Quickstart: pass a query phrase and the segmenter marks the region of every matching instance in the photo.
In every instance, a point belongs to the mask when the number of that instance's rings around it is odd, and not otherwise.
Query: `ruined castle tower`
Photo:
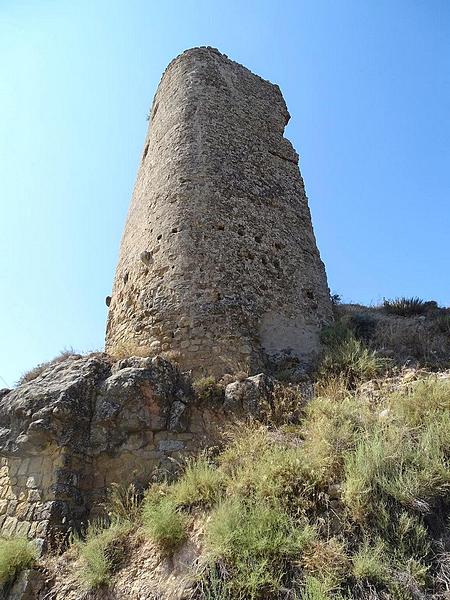
[[[318,348],[318,331],[331,315],[330,297],[324,268],[316,244],[303,182],[298,165],[298,155],[283,134],[289,115],[279,88],[211,48],[195,48],[185,52],[172,61],[164,73],[153,102],[148,130],[123,238],[109,310],[105,348],[111,353],[140,351],[151,355],[170,351],[182,367],[198,373],[220,374],[243,368],[260,369],[268,356],[290,351],[307,362]]]

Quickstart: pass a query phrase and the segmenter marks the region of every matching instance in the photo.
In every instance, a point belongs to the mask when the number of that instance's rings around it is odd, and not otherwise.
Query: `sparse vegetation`
[[[31,567],[37,559],[38,554],[36,546],[24,538],[16,537],[0,537],[0,585],[4,585],[13,582],[19,573],[24,570]]]
[[[218,470],[226,492],[216,500],[206,524],[206,537],[210,563],[205,580],[211,584],[211,572],[224,578],[219,587],[227,598],[276,598],[280,590],[288,588],[298,597],[337,598],[351,589],[383,591],[396,598],[405,578],[418,589],[426,590],[430,583],[429,568],[436,556],[432,549],[437,542],[434,532],[449,525],[440,520],[438,528],[429,521],[435,506],[445,506],[450,498],[450,444],[449,431],[450,383],[431,378],[404,390],[391,393],[373,402],[368,398],[343,386],[331,386],[334,396],[319,395],[305,407],[298,426],[289,425],[283,436],[257,424],[232,430],[227,446],[210,468]]]
[[[335,324],[325,328],[322,334],[322,340],[326,347],[319,368],[319,376],[326,379],[332,377],[342,377],[351,388],[358,383],[372,378],[380,374],[388,368],[389,361],[378,354],[376,350],[371,350],[360,340],[355,337],[351,329],[344,323],[338,320]]]
[[[178,478],[153,484],[143,496],[133,487],[111,486],[106,506],[110,525],[90,524],[84,540],[77,540],[80,576],[91,588],[107,584],[124,562],[133,531],[156,542],[162,558],[177,560],[177,553],[193,533],[200,536],[201,558],[192,600],[279,600],[283,598],[318,600],[378,599],[413,600],[422,596],[440,600],[450,586],[450,559],[445,545],[450,537],[450,379],[414,373],[407,386],[385,385],[381,377],[389,371],[395,375],[394,361],[400,356],[416,357],[420,364],[438,364],[447,351],[448,311],[415,298],[387,301],[389,306],[367,309],[336,304],[337,320],[321,332],[324,349],[318,368],[314,397],[304,395],[302,385],[287,381],[275,383],[273,398],[261,404],[257,420],[230,425],[224,434],[223,445],[186,461]],[[197,399],[213,406],[223,399],[226,376],[219,382],[210,376],[196,380],[193,385]]]
[[[153,494],[149,494],[143,504],[142,519],[144,529],[153,540],[157,543],[163,554],[172,554],[185,539],[187,535],[187,517],[178,509],[170,496],[164,496],[158,497]]]
[[[107,584],[113,574],[120,566],[126,554],[126,535],[130,531],[131,523],[126,522],[114,522],[108,526],[100,522],[96,522],[89,525],[84,539],[79,538],[75,540],[74,544],[81,558],[81,566],[78,574],[82,582],[90,588],[96,588]]]
[[[300,409],[294,423],[289,408],[283,425],[283,411],[278,411],[278,426],[253,423],[230,427],[224,448],[214,457],[205,454],[187,463],[181,477],[172,483],[154,484],[146,494],[141,509],[132,492],[113,492],[115,520],[109,529],[91,527],[84,542],[79,542],[84,579],[91,587],[105,584],[123,559],[124,540],[132,528],[126,519],[128,514],[144,534],[157,543],[163,556],[170,556],[182,546],[195,522],[202,524],[204,553],[201,573],[193,599],[278,599],[288,592],[292,598],[339,600],[364,597],[413,598],[411,590],[438,595],[449,572],[447,556],[439,550],[450,529],[450,381],[431,376],[402,388],[372,397],[351,389],[339,377],[318,385],[316,397]]]
[[[105,504],[106,511],[111,522],[133,522],[137,521],[140,515],[142,496],[133,483],[127,486],[115,483],[109,487],[107,494],[107,500]]]
[[[32,381],[42,374],[46,369],[53,365],[63,362],[67,359],[72,356],[81,356],[75,352],[71,349],[60,351],[60,354],[51,360],[43,363],[41,363],[32,369],[24,373],[20,378],[17,383],[17,385],[21,385]]]
[[[200,378],[194,381],[193,386],[194,391],[196,395],[199,400],[206,403],[217,402],[222,400],[224,392],[223,386],[218,383],[214,377],[210,376]]]
[[[123,342],[115,346],[112,356],[115,360],[121,360],[127,358],[133,357],[137,357],[146,358],[153,355],[149,347],[145,346],[138,345],[137,343],[131,341],[129,342]]]
[[[385,298],[383,302],[383,307],[386,313],[399,316],[408,317],[424,314],[430,308],[430,304],[417,297],[405,298],[407,297],[402,297],[391,300]]]

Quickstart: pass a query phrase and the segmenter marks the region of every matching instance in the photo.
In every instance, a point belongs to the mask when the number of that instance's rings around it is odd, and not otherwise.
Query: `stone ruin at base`
[[[255,415],[263,404],[271,402],[271,379],[261,374],[228,384],[220,400],[205,402],[194,395],[191,384],[191,374],[257,373],[284,356],[307,365],[318,350],[320,328],[331,319],[331,306],[325,271],[317,249],[296,151],[282,135],[289,116],[279,89],[211,48],[188,49],[171,63],[164,74],[153,102],[148,132],[123,239],[108,315],[106,354],[71,356],[62,362],[49,365],[39,376],[13,390],[0,390],[0,526],[3,534],[17,534],[36,539],[44,550],[100,513],[110,483],[148,485],[155,470],[169,469],[183,457],[217,441],[217,433],[232,416]],[[114,360],[113,356],[145,354],[149,357]],[[162,356],[179,363],[179,369]]]

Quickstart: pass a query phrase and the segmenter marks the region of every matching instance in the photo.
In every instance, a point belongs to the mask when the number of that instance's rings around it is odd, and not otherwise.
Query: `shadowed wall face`
[[[106,349],[113,353],[168,353],[184,367],[198,373],[220,374],[242,368],[260,369],[267,357],[289,351],[308,362],[317,350],[319,329],[332,315],[325,272],[316,244],[302,178],[298,166],[298,155],[282,134],[290,116],[279,88],[257,76],[212,48],[199,48],[187,51],[172,61],[163,76],[154,99],[148,132],[122,242],[107,324]]]

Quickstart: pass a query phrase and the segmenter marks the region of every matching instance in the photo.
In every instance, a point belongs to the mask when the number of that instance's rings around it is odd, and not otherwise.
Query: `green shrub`
[[[388,360],[379,356],[376,351],[368,349],[363,343],[352,336],[339,343],[334,342],[328,347],[323,356],[319,370],[319,375],[323,378],[327,378],[339,376],[343,377],[347,384],[351,387],[362,381],[368,380],[377,376],[387,369],[389,362]]]
[[[379,540],[374,544],[365,541],[353,558],[353,575],[358,580],[366,580],[372,583],[379,584],[388,583],[389,579],[388,569],[385,561],[386,551],[383,541]]]
[[[233,437],[225,451],[219,457],[219,464],[221,469],[227,476],[226,490],[227,495],[253,502],[270,502],[276,504],[281,504],[294,510],[304,510],[311,500],[310,494],[314,487],[314,474],[308,471],[304,453],[298,444],[284,446],[276,442],[272,436],[270,430],[265,427],[250,426],[234,432]]]
[[[223,493],[224,485],[224,476],[222,472],[213,466],[209,460],[205,457],[201,457],[196,460],[189,460],[182,476],[170,489],[170,495],[174,502],[179,507],[192,507],[197,506],[210,507],[214,505]]]
[[[422,516],[413,514],[406,511],[401,511],[397,518],[391,516],[388,526],[393,530],[389,537],[393,553],[400,562],[405,562],[411,566],[419,560],[423,559],[427,556],[431,549],[428,530],[424,524]],[[389,529],[386,533],[390,534]]]
[[[226,500],[213,511],[206,530],[206,544],[212,561],[224,561],[229,567],[231,576],[229,583],[234,591],[249,599],[267,597],[263,594],[277,591],[282,584],[287,560],[296,558],[314,538],[314,530],[309,525],[296,522],[276,504],[248,503],[234,498]]]
[[[325,326],[320,333],[320,337],[321,343],[329,347],[334,347],[338,346],[347,341],[353,337],[352,332],[347,323],[346,323],[341,319],[337,319],[333,324]]]
[[[357,438],[364,433],[366,427],[372,419],[368,402],[347,392],[332,397],[325,395],[314,398],[309,404],[306,410],[306,415],[303,425],[303,456],[302,463],[317,487],[324,489],[328,483],[341,481],[345,454],[354,448]]]
[[[392,597],[398,600],[414,597],[418,590],[437,595],[440,583],[450,576],[450,559],[440,549],[450,530],[450,380],[429,376],[426,380],[411,383],[393,392],[378,390],[373,396],[344,386],[339,378],[327,379],[326,385],[318,386],[319,394],[298,412],[298,424],[293,425],[288,414],[286,427],[264,426],[255,422],[232,426],[226,434],[227,444],[212,463],[203,454],[197,461],[191,461],[177,482],[153,487],[144,502],[144,522],[150,521],[154,538],[171,550],[185,537],[187,523],[186,508],[202,507],[188,518],[201,520],[205,536],[205,567],[198,584],[198,596],[210,600],[300,598],[316,600],[355,597]]]
[[[445,419],[450,412],[450,388],[449,381],[444,379],[439,379],[431,376],[426,379],[418,381],[405,390],[392,393],[387,400],[387,404],[391,413],[393,418],[409,427],[414,428],[426,425],[439,419]]]
[[[214,377],[210,376],[197,379],[193,384],[193,388],[196,395],[199,400],[203,402],[209,403],[218,402],[222,400],[224,395],[224,388],[216,381]]]
[[[409,317],[418,315],[422,315],[429,310],[429,304],[417,297],[405,298],[407,297],[403,297],[390,300],[384,298],[383,307],[386,313],[399,316]]]
[[[108,584],[112,574],[118,570],[126,554],[126,536],[130,530],[130,523],[114,523],[108,526],[100,522],[96,522],[89,525],[84,539],[80,539],[75,540],[75,544],[82,559],[81,567],[79,573],[81,580],[85,582],[89,588],[96,588]]]
[[[31,567],[37,559],[38,555],[37,548],[30,542],[24,538],[16,537],[6,538],[8,537],[0,537],[0,586],[12,582],[21,571]]]
[[[178,548],[185,539],[187,535],[187,520],[180,510],[178,510],[172,499],[169,496],[156,499],[150,495],[144,500],[142,514],[142,518],[144,529],[149,535],[158,545],[164,554],[171,554]]]
[[[336,597],[331,595],[333,588],[332,584],[325,579],[320,577],[312,576],[306,576],[304,583],[303,591],[301,596],[302,600],[331,600],[331,598]]]
[[[370,341],[373,337],[376,329],[377,322],[375,318],[369,314],[363,313],[356,313],[349,316],[348,321],[349,326],[353,333],[356,338],[362,340],[366,342]]]
[[[345,462],[346,476],[343,497],[355,520],[367,519],[376,512],[377,503],[382,501],[395,502],[402,506],[423,513],[429,512],[430,508],[435,500],[448,494],[450,489],[449,442],[450,415],[446,414],[438,421],[427,423],[419,431],[393,425],[376,429],[359,441],[354,452],[348,455]]]

